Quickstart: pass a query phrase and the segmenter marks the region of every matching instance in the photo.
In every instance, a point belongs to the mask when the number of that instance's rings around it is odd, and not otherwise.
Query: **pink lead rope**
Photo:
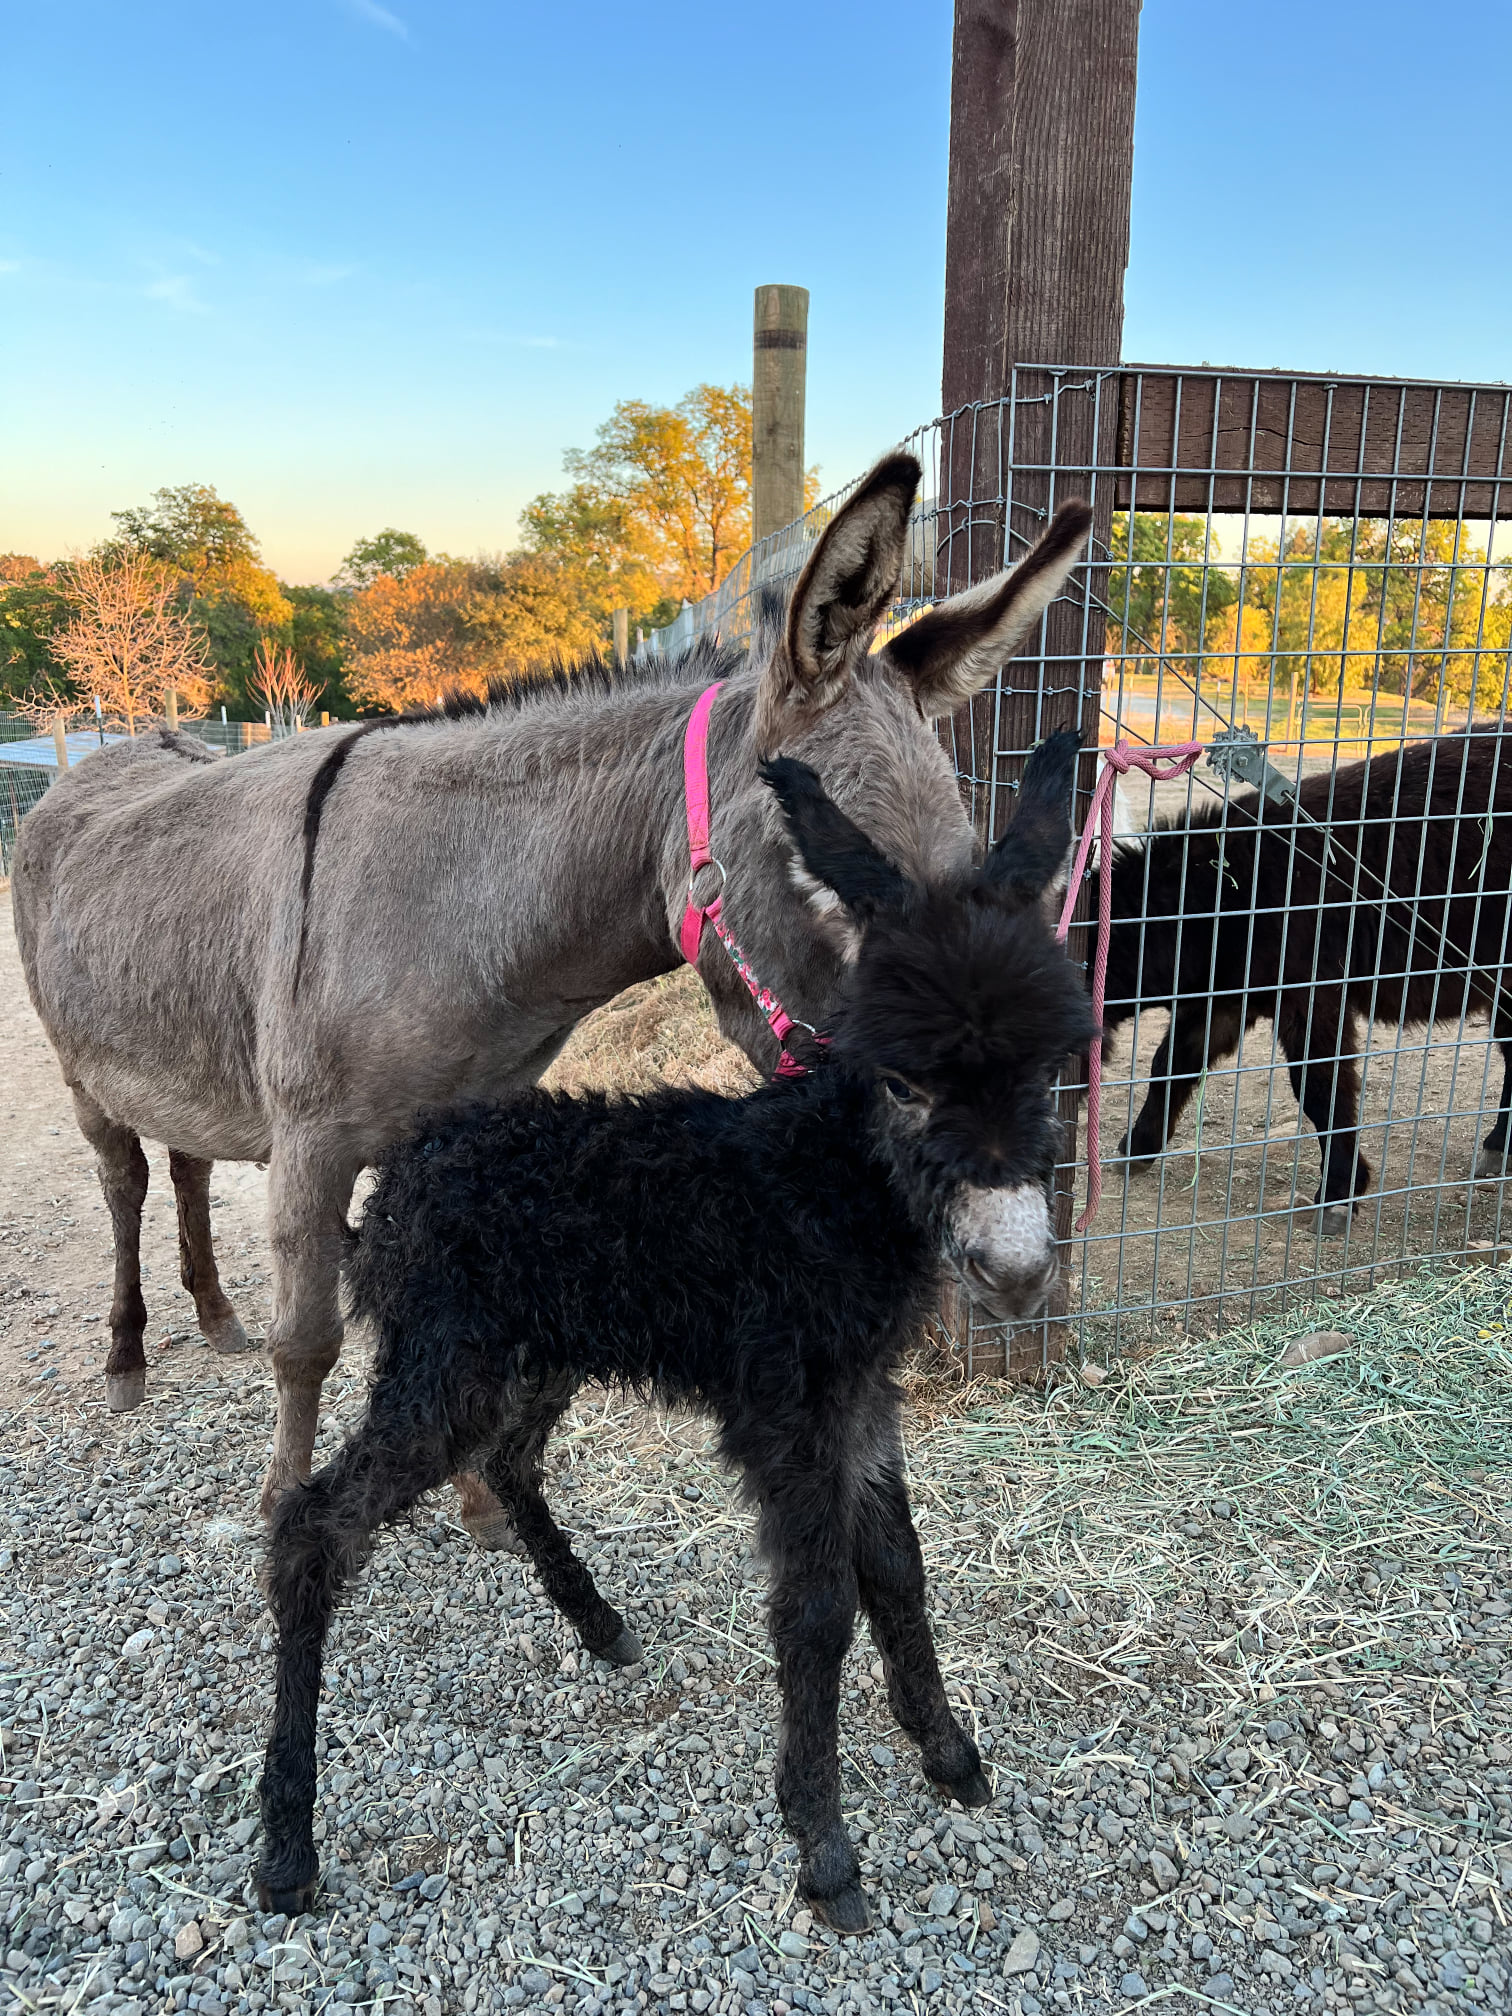
[[[722,894],[725,870],[713,855],[709,843],[710,804],[707,759],[708,722],[713,703],[724,682],[711,684],[700,694],[690,716],[684,743],[685,792],[690,866],[686,905],[679,933],[679,947],[686,962],[696,968],[705,923],[711,926],[782,1049],[775,1075],[792,1078],[805,1075],[806,1067],[788,1051],[786,1039],[797,1024],[774,994],[757,979],[747,957],[722,919]],[[719,871],[720,890],[706,905],[697,904],[692,889],[699,870],[710,866]]]
[[[1078,847],[1056,935],[1058,943],[1066,941],[1093,841],[1100,826],[1097,925],[1091,992],[1093,1015],[1100,1028],[1103,1017],[1110,931],[1114,795],[1117,777],[1137,769],[1156,782],[1170,782],[1189,772],[1205,746],[1197,742],[1158,748],[1132,748],[1120,741],[1112,749],[1103,751],[1104,764]],[[1088,1175],[1088,1206],[1075,1225],[1078,1232],[1085,1232],[1100,1204],[1102,1181],[1099,1139],[1101,1072],[1101,1042],[1093,1041],[1089,1057],[1086,1124]]]

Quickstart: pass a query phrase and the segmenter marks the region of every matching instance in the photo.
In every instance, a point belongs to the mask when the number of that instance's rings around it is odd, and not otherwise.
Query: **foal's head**
[[[1053,937],[1049,910],[1064,884],[1074,767],[1080,738],[1073,730],[1050,738],[1029,758],[1013,823],[975,871],[943,881],[919,883],[906,876],[826,797],[813,770],[790,758],[765,765],[794,844],[793,878],[840,948],[848,970],[831,1030],[835,1062],[872,1083],[874,1125],[899,1182],[967,1293],[992,1318],[1025,1318],[1041,1314],[1057,1265],[1048,1197],[1059,1136],[1050,1083],[1069,1053],[1085,1049],[1096,1032],[1082,981]]]

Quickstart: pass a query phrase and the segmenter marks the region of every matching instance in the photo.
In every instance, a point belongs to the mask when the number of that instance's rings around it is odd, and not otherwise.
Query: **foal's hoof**
[[[1512,1176],[1512,1167],[1509,1167],[1508,1149],[1483,1146],[1479,1151],[1473,1172],[1474,1180],[1502,1180]]]
[[[208,1349],[219,1355],[237,1355],[255,1348],[255,1341],[249,1338],[239,1318],[233,1313],[201,1327]]]
[[[139,1368],[125,1373],[107,1374],[105,1382],[106,1398],[109,1410],[114,1413],[123,1413],[131,1411],[143,1403],[146,1396],[146,1383],[145,1368]]]
[[[638,1638],[627,1626],[609,1646],[593,1651],[593,1656],[620,1667],[628,1667],[642,1662],[645,1653]]]
[[[518,1533],[509,1515],[500,1508],[494,1512],[462,1517],[462,1525],[477,1545],[487,1551],[502,1551],[517,1555],[522,1554],[523,1550]]]
[[[804,1899],[811,1911],[834,1931],[844,1935],[855,1935],[867,1931],[873,1923],[871,1908],[859,1883],[852,1883],[828,1898],[807,1894]]]
[[[954,1799],[966,1807],[980,1807],[991,1803],[994,1797],[993,1788],[984,1771],[979,1767],[956,1782],[933,1781],[936,1792],[943,1799]]]
[[[1319,1231],[1321,1236],[1327,1238],[1337,1238],[1345,1236],[1351,1228],[1353,1214],[1352,1207],[1346,1204],[1332,1204],[1322,1208],[1319,1217]]]
[[[1145,1173],[1158,1156],[1159,1149],[1137,1147],[1131,1136],[1126,1134],[1118,1144],[1117,1155],[1127,1163],[1130,1175]]]
[[[278,1888],[266,1882],[259,1876],[257,1887],[260,1908],[265,1913],[282,1913],[291,1919],[313,1910],[318,1878],[291,1888]]]

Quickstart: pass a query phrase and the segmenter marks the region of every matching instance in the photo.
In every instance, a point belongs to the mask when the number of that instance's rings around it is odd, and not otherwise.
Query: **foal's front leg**
[[[854,1554],[859,1597],[884,1666],[890,1704],[900,1727],[919,1745],[924,1771],[940,1792],[967,1806],[985,1805],[993,1796],[975,1741],[959,1725],[945,1695],[927,1611],[923,1559],[908,1500],[896,1421],[879,1432],[877,1450],[861,1488],[856,1511]]]
[[[343,1330],[339,1299],[340,1266],[348,1234],[346,1214],[360,1163],[340,1155],[322,1135],[293,1131],[275,1138],[269,1169],[269,1232],[273,1261],[273,1310],[269,1339],[278,1401],[273,1453],[262,1491],[262,1515],[269,1517],[281,1494],[310,1475],[323,1380],[340,1354]]]
[[[772,1573],[768,1620],[776,1652],[783,1713],[774,1786],[785,1821],[800,1850],[799,1891],[814,1912],[840,1933],[858,1933],[871,1925],[871,1910],[861,1886],[858,1859],[840,1813],[838,1719],[841,1670],[853,1633],[858,1595],[852,1548],[854,1482],[843,1456],[837,1465],[834,1447],[843,1433],[832,1423],[826,1436],[815,1434],[808,1446],[788,1445],[769,1464],[747,1463],[749,1482],[761,1501],[761,1543]]]

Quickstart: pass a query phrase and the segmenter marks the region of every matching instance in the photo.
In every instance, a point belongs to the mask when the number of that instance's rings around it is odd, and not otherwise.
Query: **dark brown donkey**
[[[875,654],[868,643],[898,588],[920,465],[897,453],[875,467],[820,538],[780,625],[741,654],[706,647],[618,678],[592,667],[573,678],[524,684],[472,714],[307,733],[231,761],[212,761],[195,741],[159,733],[93,756],[59,781],[22,826],[12,883],[27,981],[97,1155],[117,1245],[107,1397],[118,1411],[138,1405],[146,1390],[137,1240],[147,1175],[141,1136],[173,1150],[185,1278],[211,1348],[237,1351],[247,1340],[216,1279],[207,1191],[213,1159],[267,1161],[274,1288],[270,1339],[279,1405],[263,1508],[310,1469],[322,1382],[340,1351],[339,1267],[353,1182],[417,1117],[534,1081],[582,1017],[631,983],[674,969],[689,877],[681,744],[696,694],[723,677],[708,730],[713,852],[726,871],[724,915],[755,969],[797,1018],[822,1023],[841,976],[836,939],[805,893],[757,760],[780,749],[801,757],[904,874],[925,882],[964,871],[974,839],[933,725],[986,684],[1062,588],[1086,538],[1086,507],[1066,506],[1019,568],[932,610]],[[769,1070],[778,1047],[712,930],[698,960],[724,1032]],[[506,1543],[509,1525],[480,1485],[462,1511],[479,1540]]]

